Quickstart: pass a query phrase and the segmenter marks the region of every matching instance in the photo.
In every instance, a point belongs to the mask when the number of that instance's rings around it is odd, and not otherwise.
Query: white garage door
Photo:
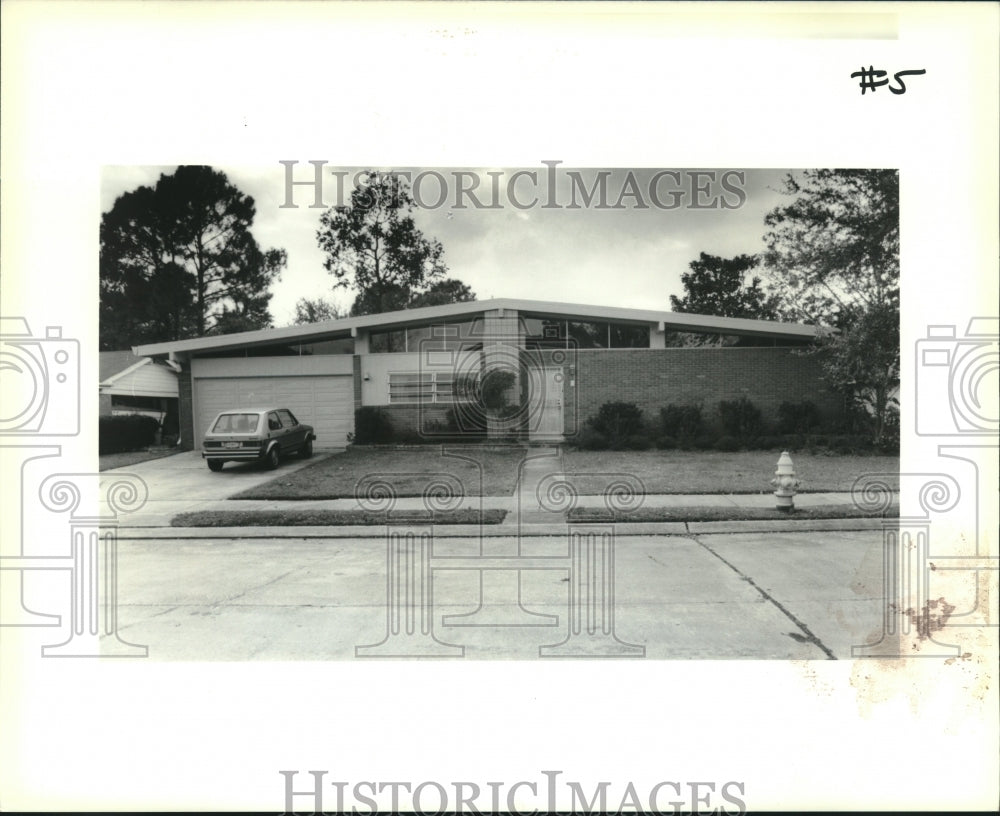
[[[347,434],[353,430],[354,397],[353,376],[344,374],[290,374],[286,376],[204,376],[195,369],[194,374],[194,399],[196,415],[196,431],[199,440],[216,414],[222,411],[243,407],[288,407],[299,421],[313,426],[317,435],[316,448],[341,447],[347,444]]]

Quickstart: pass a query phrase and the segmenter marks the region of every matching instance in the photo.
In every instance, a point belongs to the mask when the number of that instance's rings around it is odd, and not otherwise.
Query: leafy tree
[[[319,246],[327,255],[323,265],[335,279],[334,288],[354,288],[358,294],[351,313],[364,314],[406,308],[412,293],[426,292],[431,285],[443,279],[447,269],[442,259],[443,247],[437,240],[426,238],[416,226],[412,216],[415,205],[405,180],[393,174],[368,171],[361,177],[365,180],[352,191],[350,204],[334,206],[321,215],[317,239]]]
[[[728,259],[702,252],[697,260],[690,262],[690,272],[682,274],[681,278],[685,291],[684,297],[670,296],[672,310],[678,312],[752,319],[771,320],[780,318],[780,299],[762,288],[760,276],[754,275],[748,282],[747,275],[759,266],[759,257],[754,255],[741,255]],[[665,340],[669,346],[726,346],[740,343],[738,336],[706,333],[671,332]]]
[[[818,341],[817,348],[825,352],[821,358],[826,379],[849,396],[853,406],[861,417],[870,417],[874,441],[880,445],[884,444],[891,428],[893,416],[898,409],[898,401],[895,395],[898,391],[900,372],[900,333],[898,308],[887,303],[865,307],[857,305],[843,308],[838,314],[838,333]]]
[[[755,275],[747,283],[746,275],[759,265],[759,257],[754,255],[741,255],[728,259],[701,252],[699,259],[690,263],[690,272],[682,274],[681,279],[686,295],[682,298],[670,295],[672,311],[727,317],[772,320],[778,317],[778,298],[765,292],[761,287],[762,279]]]
[[[471,302],[476,300],[476,296],[469,286],[456,279],[449,278],[432,283],[424,292],[412,293],[406,308],[415,308],[427,306],[445,305],[450,303]]]
[[[154,187],[142,186],[119,197],[101,220],[100,239],[101,347],[105,349],[227,331],[269,327],[269,286],[279,277],[286,260],[284,249],[261,249],[251,233],[255,212],[254,200],[233,186],[224,173],[205,166],[180,166],[172,175],[162,174]]]
[[[817,341],[828,380],[845,391],[855,406],[860,406],[872,420],[875,442],[882,444],[893,416],[893,393],[899,386],[899,204],[898,173],[893,170],[809,170],[799,180],[790,174],[785,181],[785,192],[796,197],[790,204],[775,209],[764,220],[770,231],[764,238],[768,248],[765,258],[786,309],[802,321],[826,325],[838,330]]]
[[[899,307],[899,198],[898,173],[893,170],[819,170],[804,171],[800,180],[791,174],[786,177],[784,192],[795,197],[791,204],[774,209],[764,220],[767,227],[765,262],[784,305],[800,321],[836,326],[839,312],[846,309],[848,318],[855,307]]]
[[[379,287],[359,292],[351,306],[350,313],[353,316],[382,313],[402,310],[408,308],[410,293],[404,286],[384,285]]]
[[[295,305],[295,315],[293,321],[293,325],[309,324],[324,321],[338,319],[345,316],[335,304],[323,298],[310,299],[306,298],[300,298]]]
[[[469,286],[456,279],[447,278],[433,283],[423,292],[412,292],[401,286],[389,286],[359,294],[352,305],[351,310],[352,315],[370,314],[454,303],[476,301],[475,295]]]

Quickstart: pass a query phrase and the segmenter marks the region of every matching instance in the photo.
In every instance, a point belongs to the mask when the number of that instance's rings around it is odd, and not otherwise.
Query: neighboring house
[[[178,406],[178,375],[181,367],[167,361],[158,361],[146,356],[138,356],[130,350],[103,352],[99,353],[100,381],[100,403],[99,412],[100,416],[131,414],[142,414],[156,418],[163,426],[165,434],[176,433]]]
[[[748,397],[767,415],[774,416],[781,402],[811,399],[828,418],[842,411],[842,399],[824,384],[816,358],[796,352],[821,330],[811,326],[657,311],[505,299],[494,299],[347,318],[310,324],[138,346],[135,353],[179,365],[181,443],[194,448],[215,413],[228,408],[275,405],[288,406],[301,420],[316,427],[318,447],[344,446],[353,430],[355,409],[377,405],[391,417],[394,428],[428,437],[488,425],[491,437],[514,431],[524,439],[542,441],[570,440],[584,422],[606,401],[635,402],[653,418],[664,405],[701,403],[709,414],[719,401]],[[514,416],[485,422],[475,406],[460,399],[462,381],[485,378],[498,369],[514,373],[510,396]],[[668,347],[673,331],[739,337],[738,344],[721,347]]]

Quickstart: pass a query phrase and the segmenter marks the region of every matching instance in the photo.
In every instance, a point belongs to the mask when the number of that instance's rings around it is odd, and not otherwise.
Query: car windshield
[[[259,418],[259,414],[249,413],[234,413],[230,414],[223,414],[218,417],[212,429],[211,433],[252,433],[256,431]]]

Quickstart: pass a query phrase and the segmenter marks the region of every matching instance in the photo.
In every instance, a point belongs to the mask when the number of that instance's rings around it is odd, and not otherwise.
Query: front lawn
[[[562,454],[563,467],[566,473],[575,477],[573,483],[582,493],[601,494],[607,483],[606,475],[587,478],[586,474],[630,474],[641,479],[647,494],[771,493],[775,488],[769,483],[774,474],[779,454],[774,451],[748,451],[731,453],[699,451],[594,451],[568,450]],[[887,473],[886,483],[895,491],[899,488],[899,457],[887,455],[831,455],[796,453],[792,457],[797,476],[803,481],[799,492],[849,492],[856,479],[863,474]]]
[[[198,511],[179,514],[170,521],[172,527],[212,527],[357,526],[384,525],[389,523],[410,524],[501,524],[506,514],[505,510],[483,510],[481,516],[479,510],[463,509],[447,512],[411,512],[375,513],[356,510],[339,511],[333,510],[305,510],[290,509],[271,511]]]
[[[450,448],[429,447],[413,450],[403,450],[354,447],[292,473],[277,472],[275,478],[263,484],[234,495],[231,499],[264,499],[299,500],[354,498],[356,487],[361,480],[376,476],[385,480],[399,497],[422,496],[432,482],[434,474],[448,474],[458,481],[466,496],[508,496],[513,493],[519,466],[525,455],[524,448],[483,448],[475,446],[457,446]]]
[[[791,519],[798,520],[876,518],[898,518],[899,508],[895,505],[880,514],[865,511],[852,504],[801,507],[788,511],[781,511],[774,508],[738,507],[683,507],[641,508],[629,513],[598,508],[573,508],[567,515],[567,521],[579,523],[589,522],[642,523],[722,521]]]

